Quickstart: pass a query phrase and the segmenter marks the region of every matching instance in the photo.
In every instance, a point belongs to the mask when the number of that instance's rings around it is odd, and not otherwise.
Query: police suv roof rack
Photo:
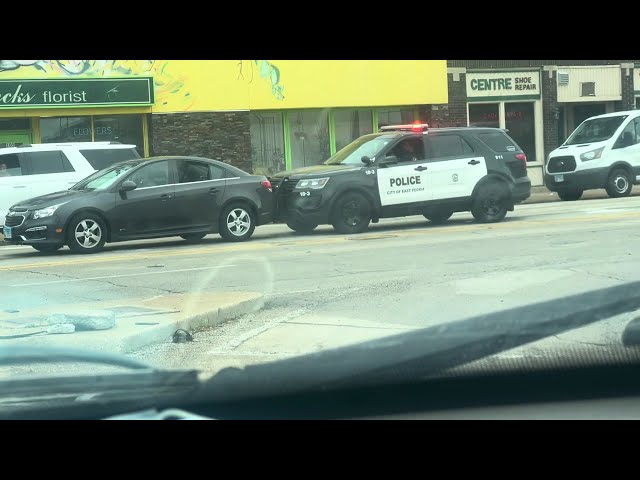
[[[378,129],[381,131],[403,131],[422,132],[426,132],[428,129],[428,124],[424,123],[416,123],[412,124],[398,125],[393,125],[383,126]]]

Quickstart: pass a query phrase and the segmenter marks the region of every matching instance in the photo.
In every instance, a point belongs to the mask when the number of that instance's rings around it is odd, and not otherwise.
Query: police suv
[[[341,234],[359,233],[365,231],[371,222],[376,223],[381,218],[422,215],[433,223],[443,223],[455,212],[470,211],[478,222],[500,222],[516,204],[530,197],[531,184],[527,175],[526,156],[504,129],[471,127],[430,129],[424,124],[382,127],[380,132],[362,136],[336,153],[323,164],[279,173],[270,178],[276,199],[277,218],[286,222],[290,229],[303,233],[311,231],[321,224],[330,224]]]

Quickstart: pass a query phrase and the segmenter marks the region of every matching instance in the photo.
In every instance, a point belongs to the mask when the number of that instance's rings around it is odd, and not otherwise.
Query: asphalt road
[[[468,213],[455,214],[446,225],[433,226],[421,217],[385,220],[373,225],[367,233],[353,236],[337,235],[328,225],[307,236],[296,235],[280,224],[259,227],[251,241],[240,244],[225,243],[216,235],[210,235],[200,244],[190,245],[181,240],[169,239],[108,245],[102,254],[86,256],[72,255],[68,249],[45,256],[28,247],[0,247],[0,308],[17,310],[48,305],[53,310],[78,302],[147,297],[212,289],[223,291],[257,291],[267,295],[265,309],[195,336],[196,342],[178,345],[170,344],[146,348],[135,355],[164,368],[199,368],[212,372],[223,366],[242,364],[299,354],[437,324],[640,279],[640,197],[626,198],[520,205],[501,224],[476,224]],[[618,344],[621,330],[629,315],[529,346],[509,356],[540,358],[559,346]]]

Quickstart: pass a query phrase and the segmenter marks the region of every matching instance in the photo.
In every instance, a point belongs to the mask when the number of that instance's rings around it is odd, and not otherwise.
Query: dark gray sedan
[[[3,232],[6,243],[27,244],[40,251],[55,251],[67,244],[73,252],[92,253],[100,251],[107,242],[179,236],[188,241],[197,241],[210,233],[218,233],[227,241],[243,241],[250,238],[256,226],[272,222],[274,204],[270,182],[266,177],[251,174],[222,162],[196,157],[178,157],[172,156],[124,161],[94,173],[69,189],[23,201],[11,208],[6,218]]]

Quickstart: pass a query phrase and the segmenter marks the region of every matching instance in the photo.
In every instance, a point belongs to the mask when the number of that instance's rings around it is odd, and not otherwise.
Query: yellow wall
[[[38,60],[14,61],[0,60],[0,79],[20,78],[133,76],[141,75],[154,77],[156,102],[151,110],[158,112],[299,108],[322,108],[331,107],[412,105],[448,102],[446,60],[268,60],[75,60]]]

